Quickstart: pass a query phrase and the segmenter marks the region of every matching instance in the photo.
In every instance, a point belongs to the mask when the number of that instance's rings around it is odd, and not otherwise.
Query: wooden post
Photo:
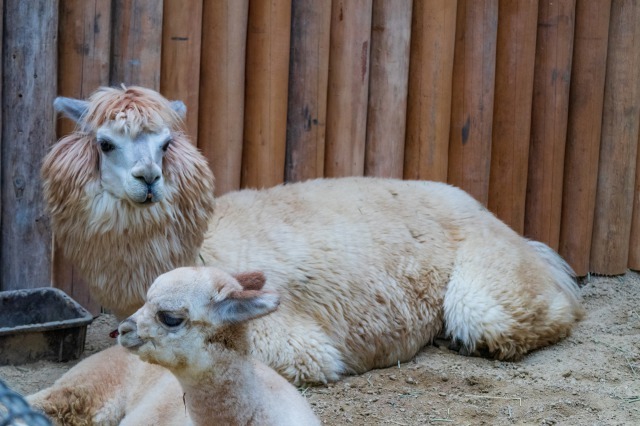
[[[270,187],[284,182],[284,173],[286,145],[287,104],[290,43],[291,9],[291,0],[275,0],[271,1],[251,0],[249,10],[249,20],[247,38],[247,57],[243,151],[242,156],[242,187],[247,188]]]
[[[58,68],[58,95],[80,99],[84,99],[100,86],[109,84],[109,59],[111,36],[111,1],[107,0],[61,0],[59,17]],[[92,300],[87,286],[78,272],[62,255],[62,250],[54,245],[52,261],[53,265],[52,280],[54,286],[61,289],[94,314],[100,313],[100,306]],[[70,120],[58,117],[58,139],[74,129],[75,123]]]
[[[610,0],[603,0],[596,2],[579,0],[576,4],[576,15],[567,136],[566,147],[559,252],[572,267],[578,276],[585,276],[589,271],[589,261],[598,174],[598,166],[601,132],[609,25],[611,5]]]
[[[372,0],[334,0],[332,4],[328,93],[327,104],[326,148],[325,161],[325,175],[331,177],[356,175],[360,176],[364,174],[364,168],[369,76],[369,64],[372,11]]]
[[[185,122],[187,131],[193,143],[197,145],[198,125],[198,109],[200,78],[200,68],[203,0],[165,0],[163,14],[162,43],[160,91],[166,98],[182,100],[186,104],[187,114]]]
[[[640,5],[637,1],[623,0],[612,0],[604,97],[604,111],[602,119],[602,131],[595,213],[590,259],[590,268],[592,272],[607,275],[622,274],[627,270],[630,239],[631,223],[633,211],[634,185],[639,132],[640,90],[640,29]]]
[[[628,267],[633,270],[640,271],[640,143],[639,141],[637,156],[636,169],[633,212],[629,243],[629,256]]]
[[[492,127],[494,95],[498,9],[498,0],[459,0],[457,13],[456,38],[453,72],[453,90],[448,167],[448,181],[468,192],[483,204],[487,205],[490,174]]]
[[[538,0],[500,0],[499,5],[499,14],[497,40],[495,90],[488,207],[499,218],[521,235],[524,231],[524,224],[531,114],[538,8]]]
[[[205,1],[203,5],[202,52],[200,74],[200,98],[198,128],[198,146],[207,158],[216,178],[216,195],[220,195],[240,188],[244,113],[246,40],[249,0],[227,0],[223,1]]]
[[[447,178],[453,66],[456,25],[457,2],[449,0],[417,1],[413,2],[411,38],[407,120],[403,175],[405,179],[432,180],[446,182]]]
[[[371,59],[365,157],[364,175],[397,178],[403,178],[403,171],[409,63],[409,55],[411,26],[412,0],[401,0],[392,2],[385,0],[373,0],[373,7],[371,45]]]
[[[111,33],[111,0],[60,0],[60,26],[58,48],[58,94],[62,96],[84,99],[99,87],[109,84],[109,73]],[[66,135],[74,129],[75,123],[67,119],[59,119],[58,124],[58,138]]]
[[[56,138],[53,104],[57,89],[57,56],[58,0],[6,0],[3,5],[5,15],[3,41],[2,119],[1,214],[0,289],[6,290],[47,286],[51,285],[51,232],[41,188],[40,169],[43,157]]]
[[[111,73],[111,85],[117,86],[121,84],[130,85],[139,85],[156,90],[160,90],[161,49],[162,43],[163,0],[113,0],[113,35]]]
[[[530,146],[525,219],[525,236],[545,243],[558,251],[560,228],[565,145],[566,139],[574,27],[575,0],[539,0],[538,25],[534,81]]]
[[[289,95],[288,100],[285,181],[292,182],[322,177],[324,173],[325,140],[330,31],[331,1],[303,0],[292,1],[291,55],[289,73]]]

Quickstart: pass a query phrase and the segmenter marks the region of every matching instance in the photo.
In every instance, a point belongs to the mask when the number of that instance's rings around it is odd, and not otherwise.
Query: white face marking
[[[164,196],[163,159],[171,141],[171,131],[166,127],[155,133],[142,132],[133,138],[127,134],[117,131],[107,124],[99,129],[96,134],[97,145],[100,150],[100,161],[101,182],[104,189],[117,199],[125,199],[137,205],[161,201]]]

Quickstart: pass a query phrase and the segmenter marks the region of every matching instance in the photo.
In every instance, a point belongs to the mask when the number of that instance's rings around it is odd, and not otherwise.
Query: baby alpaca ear
[[[255,271],[251,272],[240,273],[233,276],[240,284],[245,290],[261,290],[266,282],[266,279],[263,273],[259,271]]]
[[[56,111],[61,112],[65,116],[71,119],[76,123],[80,123],[83,117],[87,112],[89,103],[86,101],[77,99],[62,97],[57,97],[54,101],[54,107]]]
[[[266,315],[276,310],[280,301],[277,293],[271,291],[259,290],[238,290],[230,293],[226,299],[215,305],[215,311],[218,321],[225,323],[239,323]]]

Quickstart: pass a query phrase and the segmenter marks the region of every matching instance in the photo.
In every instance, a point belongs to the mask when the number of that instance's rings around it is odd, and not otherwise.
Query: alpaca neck
[[[125,202],[113,202],[113,223],[99,223],[94,215],[89,215],[82,224],[77,218],[71,220],[65,228],[69,231],[59,233],[59,241],[69,259],[79,268],[83,276],[91,284],[93,293],[103,305],[113,310],[116,315],[121,318],[130,315],[142,305],[149,285],[161,274],[178,267],[196,264],[206,228],[206,220],[201,220],[198,224],[186,220],[193,212],[178,212],[169,201],[149,207],[130,206]],[[86,231],[96,229],[93,233]]]
[[[175,373],[182,386],[187,409],[194,425],[199,426],[214,424],[250,424],[260,418],[260,412],[266,407],[261,407],[260,400],[264,392],[268,392],[256,378],[256,363],[248,355],[229,350],[222,351],[218,348],[210,352],[210,368],[198,373],[191,372]]]

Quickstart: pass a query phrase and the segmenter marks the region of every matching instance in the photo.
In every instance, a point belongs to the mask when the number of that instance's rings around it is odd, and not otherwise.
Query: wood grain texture
[[[193,143],[197,145],[201,49],[203,0],[164,0],[163,18],[160,92],[169,99],[183,101],[188,109],[185,121],[186,130]]]
[[[240,188],[244,116],[246,40],[249,0],[226,0],[224,1],[205,1],[203,5],[202,51],[200,74],[200,98],[198,128],[198,146],[207,159],[217,180],[215,192],[217,196]]]
[[[161,51],[162,43],[163,0],[113,0],[112,56],[110,82],[114,86],[119,86],[120,84],[144,86],[155,90],[160,90]]]
[[[0,289],[5,290],[51,286],[51,230],[43,199],[39,173],[42,160],[49,147],[56,138],[53,103],[57,88],[56,70],[57,63],[58,1],[54,0],[25,1],[17,0],[6,0],[3,5],[5,17],[3,38],[2,121],[1,220]]]
[[[249,7],[249,20],[247,38],[247,53],[243,150],[242,155],[242,174],[241,187],[246,188],[261,188],[274,186],[283,182],[286,150],[287,104],[291,17],[291,0],[274,0],[270,1],[252,0]]]
[[[466,191],[483,204],[487,206],[489,187],[495,75],[498,14],[498,0],[459,0],[457,12],[456,37],[453,71],[451,118],[448,166],[448,181]]]
[[[413,179],[430,180],[447,182],[452,86],[452,79],[456,26],[457,2],[449,0],[420,1],[415,0],[413,4],[411,33],[406,135],[403,174],[405,179]]]
[[[392,2],[384,0],[373,0],[370,71],[364,175],[393,178],[403,178],[403,171],[408,81],[409,71],[412,0],[400,0]]]
[[[525,236],[545,243],[558,251],[560,228],[565,145],[566,141],[575,11],[575,0],[539,0],[539,6],[536,57],[535,63],[531,129],[525,219]]]
[[[371,39],[372,0],[335,0],[332,2],[328,93],[327,103],[326,151],[325,156],[325,176],[331,177],[346,176],[360,176],[364,174],[365,147],[367,122],[367,108],[370,68],[369,63]]]
[[[291,52],[289,74],[289,88],[287,122],[287,134],[285,182],[293,182],[316,178],[324,176],[327,95],[329,56],[331,1],[297,0],[292,2]]]
[[[623,274],[627,269],[633,208],[634,187],[639,131],[640,97],[640,9],[639,2],[628,0],[612,0],[604,97],[604,105],[595,213],[590,258],[590,271],[600,274],[609,275]]]
[[[63,96],[84,99],[99,87],[109,84],[111,33],[111,0],[60,0],[58,55],[59,66],[58,79],[58,95]],[[75,123],[67,119],[60,119],[58,123],[58,136],[61,137],[69,133],[74,129]]]
[[[589,261],[595,206],[601,133],[609,26],[611,2],[605,0],[597,2],[581,1],[576,2],[576,15],[567,136],[565,156],[559,252],[572,267],[578,276],[585,276],[589,271]]]
[[[628,268],[636,271],[640,271],[640,144],[638,147],[636,167],[635,185],[634,192],[635,194],[634,199],[632,219],[629,242]]]
[[[111,0],[60,0],[58,54],[58,95],[72,98],[85,99],[100,86],[109,85],[109,75],[111,32]],[[53,265],[52,280],[54,286],[63,290],[91,312],[97,315],[101,306],[92,300],[87,286],[73,266],[64,258],[60,249],[54,245],[52,260]],[[76,125],[72,120],[59,117],[58,122],[58,138],[70,133]]]
[[[500,0],[499,5],[499,13],[496,54],[496,68],[489,192],[488,207],[499,218],[521,235],[524,231],[525,208],[532,100],[538,8],[538,0]]]

